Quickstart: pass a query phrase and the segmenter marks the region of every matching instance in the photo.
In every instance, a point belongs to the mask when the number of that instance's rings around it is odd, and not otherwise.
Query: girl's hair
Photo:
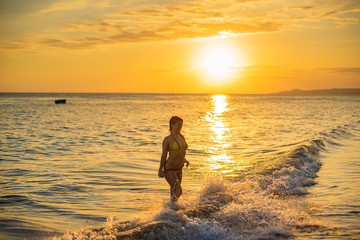
[[[173,118],[172,116],[169,122],[169,129],[170,133],[172,131],[172,127],[171,125],[176,123],[180,121],[183,122],[183,119],[177,116],[173,116]],[[180,133],[180,134],[185,140],[185,137]]]

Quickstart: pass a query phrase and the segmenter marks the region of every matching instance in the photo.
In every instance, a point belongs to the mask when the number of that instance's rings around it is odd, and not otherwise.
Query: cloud
[[[42,9],[49,7],[49,5],[53,4],[56,0],[50,0],[46,1],[42,0],[33,0],[29,1],[19,0],[1,0],[0,3],[0,15],[3,19],[3,17],[16,16],[27,14],[39,11]]]
[[[345,0],[341,1],[335,0],[314,0],[306,2],[309,5],[301,6],[302,5],[288,7],[289,10],[296,10],[306,12],[311,14],[311,16],[316,18],[317,20],[325,18],[329,16],[341,14],[345,13],[358,12],[360,11],[360,6],[359,1],[355,0]]]
[[[94,30],[101,31],[107,33],[113,33],[106,36],[96,37],[88,37],[71,40],[65,40],[53,38],[45,39],[40,43],[50,46],[71,49],[80,49],[92,47],[99,45],[111,44],[129,42],[169,41],[173,40],[190,39],[216,37],[221,37],[240,34],[277,31],[282,26],[278,24],[269,22],[249,24],[221,23],[201,23],[176,21],[162,25],[153,29],[138,31],[134,31],[126,30],[126,27],[122,26],[112,25],[102,21],[96,23],[92,23],[70,26],[75,29],[86,29],[89,27]],[[117,31],[109,31],[109,29],[114,29]],[[99,28],[104,28],[103,30],[99,30]]]
[[[92,48],[98,45],[112,44],[122,42],[122,43],[129,42],[142,42],[157,41],[163,37],[153,31],[148,31],[134,32],[136,33],[125,31],[121,31],[123,32],[105,37],[92,37],[82,38],[74,40],[64,40],[52,38],[46,39],[40,42],[42,44],[50,46],[68,49],[83,49]]]
[[[301,7],[289,7],[289,9],[300,10],[306,11],[311,10],[315,9],[314,8],[314,6],[303,6]]]
[[[51,18],[57,24],[44,24],[44,30],[39,26],[34,26],[34,31],[26,36],[43,36],[41,41],[36,42],[50,46],[70,49],[91,48],[100,45],[130,42],[169,41],[177,40],[239,36],[245,34],[251,34],[293,30],[297,27],[334,27],[334,23],[345,25],[360,23],[360,18],[348,15],[360,12],[359,4],[352,0],[337,1],[333,0],[280,1],[276,0],[226,0],[222,1],[202,0],[171,2],[143,1],[139,2],[107,0],[51,0],[50,4],[45,4],[40,0],[33,0],[40,5],[36,8],[38,14],[33,16],[46,20]],[[21,49],[21,45],[15,41],[13,45],[15,49]],[[55,28],[59,23],[64,25]],[[3,0],[9,4],[10,0]]]
[[[72,31],[81,32],[79,31],[88,32],[103,32],[105,33],[122,31],[125,27],[121,25],[119,25],[105,21],[106,20],[95,20],[97,21],[86,22],[74,24],[71,24],[65,27],[64,27],[63,31]]]
[[[355,12],[360,12],[360,8],[356,8],[354,9],[346,9],[334,10],[327,13],[322,16],[324,17],[334,15],[346,13]]]
[[[330,73],[334,73],[349,74],[356,74],[356,75],[360,74],[360,67],[357,67],[353,68],[321,68],[317,70]]]
[[[87,31],[90,35],[83,37],[68,39],[59,36],[46,39],[40,43],[55,47],[70,48],[76,49],[90,47],[95,47],[96,45],[111,44],[126,42],[172,41],[173,40],[197,39],[235,36],[245,34],[253,34],[263,32],[272,32],[281,30],[282,23],[258,19],[244,20],[238,18],[232,19],[230,12],[234,10],[234,5],[242,5],[246,2],[256,2],[254,1],[194,1],[185,3],[158,5],[148,5],[143,9],[138,7],[134,10],[127,11],[113,12],[107,15],[105,19],[71,24],[63,28],[61,32],[82,32],[84,35]],[[91,36],[92,31],[95,35]]]
[[[0,40],[0,49],[16,50],[23,49],[28,49],[31,45],[32,44],[27,41],[23,40],[14,41],[10,40]]]
[[[68,41],[57,39],[46,39],[40,42],[42,43],[42,44],[50,46],[55,47],[70,49],[83,49],[92,47],[97,43],[99,43],[98,39],[85,39],[74,41]]]
[[[226,22],[224,23],[216,23],[198,24],[199,29],[205,29],[215,35],[223,31],[237,33],[248,33],[269,32],[273,32],[279,30],[281,26],[281,24],[270,22],[257,23],[247,24]]]
[[[85,8],[88,2],[87,0],[66,0],[64,1],[59,1],[55,2],[49,6],[41,10],[40,9],[40,13],[49,13],[57,11],[71,10],[76,9],[80,9]]]

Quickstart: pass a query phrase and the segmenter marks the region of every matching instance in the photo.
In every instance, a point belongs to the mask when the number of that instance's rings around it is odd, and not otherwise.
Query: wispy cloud
[[[356,8],[358,9],[348,9],[334,10],[327,13],[323,15],[324,17],[334,15],[346,13],[355,12],[360,12],[360,8]]]
[[[105,21],[106,20],[95,20],[97,21],[93,21],[81,23],[75,23],[64,27],[62,31],[67,32],[73,32],[71,31],[77,32],[81,32],[79,31],[86,32],[95,32],[112,33],[121,31],[125,29],[125,27],[124,26]]]
[[[335,0],[329,0],[327,1],[323,0],[317,1],[319,0],[314,0],[310,1],[307,1],[308,5],[306,5],[300,6],[302,5],[288,7],[289,10],[297,10],[309,13],[309,17],[311,18],[315,18],[319,20],[335,15],[347,13],[358,12],[360,11],[360,2],[356,0],[345,0],[341,1]]]
[[[359,24],[360,18],[349,14],[357,14],[360,10],[358,0],[316,0],[293,1],[287,0],[283,1],[275,0],[234,0],[214,1],[208,0],[186,1],[176,1],[169,3],[160,3],[145,1],[134,3],[130,1],[100,0],[57,0],[37,11],[37,17],[41,17],[45,21],[56,15],[68,20],[62,26],[42,29],[32,35],[41,36],[43,40],[37,42],[43,45],[70,49],[91,48],[99,45],[129,42],[168,41],[187,39],[193,39],[236,36],[246,34],[251,34],[281,31],[305,24],[313,24],[312,27],[316,27],[323,20],[332,20],[323,23],[330,27],[335,23],[344,25],[353,24]],[[21,49],[21,44],[13,42],[14,49]],[[72,22],[67,18],[70,10],[74,16]],[[62,23],[58,19],[56,24]],[[35,30],[41,27],[34,27]]]
[[[360,75],[360,68],[356,67],[354,68],[323,68],[317,69],[320,71],[334,73],[349,74],[353,74]]]
[[[62,0],[64,1],[59,1],[55,2],[49,6],[41,10],[40,9],[40,13],[49,13],[59,11],[78,9],[84,9],[86,6],[88,2],[89,1],[83,0]]]
[[[54,38],[44,40],[40,43],[47,45],[57,47],[72,49],[79,49],[91,47],[95,47],[96,45],[111,44],[126,42],[138,42],[161,41],[166,41],[185,39],[189,39],[210,38],[215,36],[220,37],[232,36],[240,34],[277,31],[282,26],[279,24],[269,22],[248,24],[237,24],[229,22],[221,23],[201,23],[174,21],[149,30],[136,31],[126,30],[128,27],[117,25],[109,24],[102,21],[96,24],[92,23],[68,26],[74,31],[78,30],[85,31],[98,31],[111,34],[99,37],[88,37],[71,40],[54,39]]]
[[[28,49],[31,45],[31,43],[27,41],[23,40],[13,41],[15,40],[6,40],[2,39],[4,40],[0,40],[0,49],[8,49],[15,50],[24,49]]]
[[[81,48],[94,47],[99,44],[111,44],[125,42],[167,41],[189,39],[198,39],[218,37],[234,36],[244,34],[253,34],[263,32],[269,32],[280,31],[282,24],[280,23],[258,19],[241,19],[233,13],[235,7],[241,5],[243,9],[246,3],[255,1],[226,1],[222,2],[208,1],[195,1],[186,3],[157,5],[148,5],[142,9],[137,6],[135,10],[122,10],[109,13],[101,20],[70,24],[62,29],[63,33],[67,31],[72,32],[76,31],[83,32],[107,33],[108,35],[85,37],[75,39],[53,38],[44,40],[42,43],[47,45],[66,48]]]

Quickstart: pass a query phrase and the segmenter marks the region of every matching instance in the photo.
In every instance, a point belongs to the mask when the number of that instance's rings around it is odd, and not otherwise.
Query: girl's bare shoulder
[[[163,143],[169,143],[171,138],[171,134],[167,136],[163,139]]]

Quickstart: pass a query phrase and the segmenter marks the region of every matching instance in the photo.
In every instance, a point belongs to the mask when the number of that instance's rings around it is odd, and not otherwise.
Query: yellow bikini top
[[[173,135],[174,140],[172,148],[172,150],[176,151],[180,150],[180,146],[175,137]],[[186,147],[185,145],[185,149],[188,149],[188,145],[185,140]]]

